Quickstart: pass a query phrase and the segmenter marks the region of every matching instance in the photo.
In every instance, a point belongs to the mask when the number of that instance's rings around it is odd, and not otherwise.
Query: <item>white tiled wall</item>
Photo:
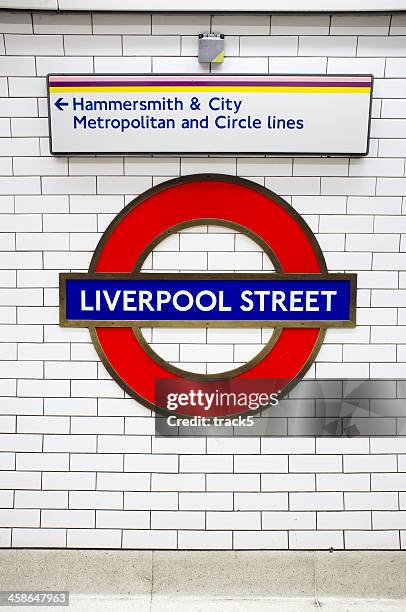
[[[310,377],[406,377],[406,174],[406,14],[336,15],[174,15],[1,12],[0,21],[0,269],[0,546],[138,548],[406,548],[406,438],[281,438],[189,439],[155,438],[151,413],[125,395],[100,364],[86,330],[58,328],[58,272],[65,270],[86,270],[98,239],[114,215],[135,195],[170,177],[211,170],[251,178],[285,197],[306,219],[320,241],[330,270],[359,272],[358,327],[354,330],[330,330]],[[370,157],[363,159],[237,158],[51,158],[48,146],[44,76],[49,72],[206,72],[208,68],[197,63],[197,34],[210,29],[226,33],[226,62],[213,68],[214,72],[374,73],[375,83]],[[241,265],[252,266],[259,253],[241,250],[236,236],[225,235],[220,250],[214,236],[207,247],[214,269],[228,268],[241,254]],[[247,358],[261,338],[248,342],[237,332],[220,343],[233,348],[233,363]],[[163,255],[164,264],[178,270],[182,249],[197,258],[193,266],[199,269],[199,252],[191,252],[187,234]],[[179,330],[178,347],[206,347],[213,340],[199,330],[185,338]],[[150,339],[161,347],[173,344],[163,330],[156,330],[158,336]],[[192,352],[185,351],[186,362],[195,362]],[[153,267],[160,266],[158,250]]]

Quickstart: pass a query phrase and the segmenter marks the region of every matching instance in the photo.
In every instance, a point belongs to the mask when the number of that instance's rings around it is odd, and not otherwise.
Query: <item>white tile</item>
[[[154,35],[177,34],[190,34],[197,35],[210,30],[210,16],[206,14],[152,14],[152,34]]]
[[[377,57],[370,58],[328,57],[327,72],[331,74],[350,74],[356,72],[360,74],[365,73],[370,73],[374,75],[374,77],[383,77],[385,70],[385,58],[375,58]]]
[[[32,529],[14,528],[12,534],[12,546],[18,548],[20,547],[25,548],[58,548],[66,546],[66,529],[48,529],[44,528],[40,529]]]
[[[349,531],[345,533],[345,545],[346,549],[358,549],[365,550],[370,549],[377,550],[381,549],[385,550],[398,549],[400,548],[399,537],[398,531],[391,531],[387,530],[385,531],[376,531],[372,532],[364,531]]]
[[[29,56],[33,54],[38,55],[64,55],[62,35],[33,35],[5,34],[5,41],[6,49],[8,55],[22,55]]]
[[[323,56],[323,55],[340,57],[349,56],[356,56],[357,40],[356,36],[300,36],[299,38],[299,44],[298,55],[309,56]]]
[[[114,56],[118,55],[122,55],[122,48],[121,37],[112,35],[113,36],[103,35],[92,36],[84,35],[64,35],[64,43],[65,55],[82,56],[110,55]]]
[[[260,550],[269,549],[271,550],[288,549],[288,535],[286,531],[269,531],[261,530],[260,532],[244,531],[236,531],[233,536],[234,542],[234,549],[253,550],[257,549]]]
[[[95,73],[112,73],[117,74],[124,73],[122,74],[131,73],[147,73],[151,72],[151,59],[147,57],[120,57],[116,56],[110,57],[100,56],[102,57],[94,57],[94,67]]]
[[[123,55],[165,56],[167,55],[172,56],[180,55],[180,36],[143,36],[123,36]]]
[[[334,35],[344,35],[351,34],[359,36],[362,35],[387,35],[389,31],[390,15],[388,14],[364,14],[360,15],[348,14],[332,14],[330,33]]]
[[[180,530],[178,533],[178,545],[179,549],[186,549],[207,550],[211,549],[216,550],[220,549],[224,550],[232,548],[232,542],[233,534],[230,532],[212,531],[214,532],[192,530],[184,531]]]
[[[114,529],[67,529],[67,547],[78,548],[120,548],[121,544],[121,534],[120,530]]]
[[[72,73],[70,72],[79,73],[93,73],[93,58],[89,57],[37,57],[36,60],[37,74],[40,76],[44,76],[50,73]],[[15,60],[20,59],[27,59],[25,58],[15,58]]]
[[[399,36],[385,37],[363,36],[359,38],[357,50],[357,56],[364,57],[370,56],[373,57],[385,56],[390,57],[404,57],[405,53],[405,37]]]
[[[151,511],[151,525],[152,529],[205,529],[205,513],[196,511],[190,512],[177,510],[175,511]]]
[[[68,491],[46,491],[43,490],[39,491],[15,491],[15,508],[51,508],[55,509],[60,508],[67,508],[68,504]]]
[[[41,510],[41,527],[44,528],[90,528],[95,527],[95,513],[91,510],[61,510],[54,509],[50,510]]]
[[[298,36],[254,36],[241,36],[240,43],[240,50],[241,56],[296,56],[298,47]]]
[[[271,15],[271,35],[289,35],[293,34],[308,35],[321,35],[329,33],[330,19],[330,15],[319,15],[315,14],[303,15]]]
[[[52,13],[43,11],[43,12],[33,13],[33,25],[35,34],[91,34],[92,30],[91,23],[91,15],[83,13],[82,14],[68,13]]]
[[[236,512],[206,512],[206,529],[211,530],[259,530],[261,525],[261,518],[259,512],[243,512],[240,511]]]
[[[212,22],[213,31],[218,31],[226,35],[236,34],[237,35],[247,34],[252,35],[270,34],[270,17],[267,15],[250,15],[252,14],[238,15],[228,14],[226,15],[214,15]]]
[[[99,528],[134,529],[148,529],[150,526],[150,513],[145,511],[111,510],[96,510],[96,527]],[[83,525],[76,525],[80,527]]]
[[[228,57],[227,62],[220,64],[212,64],[212,73],[228,73],[232,74],[234,73],[238,74],[245,73],[249,74],[266,73],[268,72],[268,57],[240,57],[236,58],[232,57]],[[197,71],[196,64],[196,59],[194,62],[190,62],[190,67],[194,67],[194,70]],[[200,65],[198,66],[207,66],[206,64]],[[203,69],[199,70],[203,72]]]
[[[147,34],[151,32],[151,16],[147,14],[127,13],[117,12],[119,13],[93,13],[92,17],[94,34]]]
[[[318,550],[323,549],[330,549],[330,548],[338,550],[344,548],[343,535],[343,531],[291,531],[289,534],[289,548],[294,549],[314,549]]]
[[[174,549],[177,545],[177,530],[171,530],[124,530],[123,533],[123,548],[136,549]]]
[[[3,10],[1,17],[1,33],[32,33],[32,24],[31,17],[30,13],[17,11],[12,11],[8,12]]]

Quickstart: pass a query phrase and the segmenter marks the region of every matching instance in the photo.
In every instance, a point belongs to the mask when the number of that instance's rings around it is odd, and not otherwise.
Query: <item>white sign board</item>
[[[207,153],[232,154],[284,154],[367,155],[372,91],[372,76],[273,75],[49,75],[48,86],[51,150],[55,154]]]

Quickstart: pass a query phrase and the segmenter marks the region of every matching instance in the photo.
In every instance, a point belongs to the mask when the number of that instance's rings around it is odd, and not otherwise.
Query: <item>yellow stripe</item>
[[[97,87],[96,86],[84,87],[73,86],[71,87],[50,87],[50,93],[68,93],[91,92],[97,92],[101,93],[108,92],[191,92],[195,93],[202,92],[237,92],[290,93],[370,93],[370,87],[313,87],[291,86],[273,86],[255,87],[245,86],[241,87],[225,86],[218,87],[208,86],[195,87],[191,86],[178,86],[174,87],[166,86],[150,86],[146,87],[130,86],[125,87],[119,86],[111,86],[107,87],[103,86]]]

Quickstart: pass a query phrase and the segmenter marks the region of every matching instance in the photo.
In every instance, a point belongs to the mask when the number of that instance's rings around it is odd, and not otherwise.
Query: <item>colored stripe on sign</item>
[[[259,87],[255,86],[242,86],[236,87],[227,85],[222,87],[204,86],[122,86],[99,87],[97,86],[53,87],[49,88],[51,93],[99,92],[99,93],[114,92],[196,92],[197,90],[207,92],[244,92],[267,93],[370,93],[370,87],[349,87],[303,86],[263,86]]]

